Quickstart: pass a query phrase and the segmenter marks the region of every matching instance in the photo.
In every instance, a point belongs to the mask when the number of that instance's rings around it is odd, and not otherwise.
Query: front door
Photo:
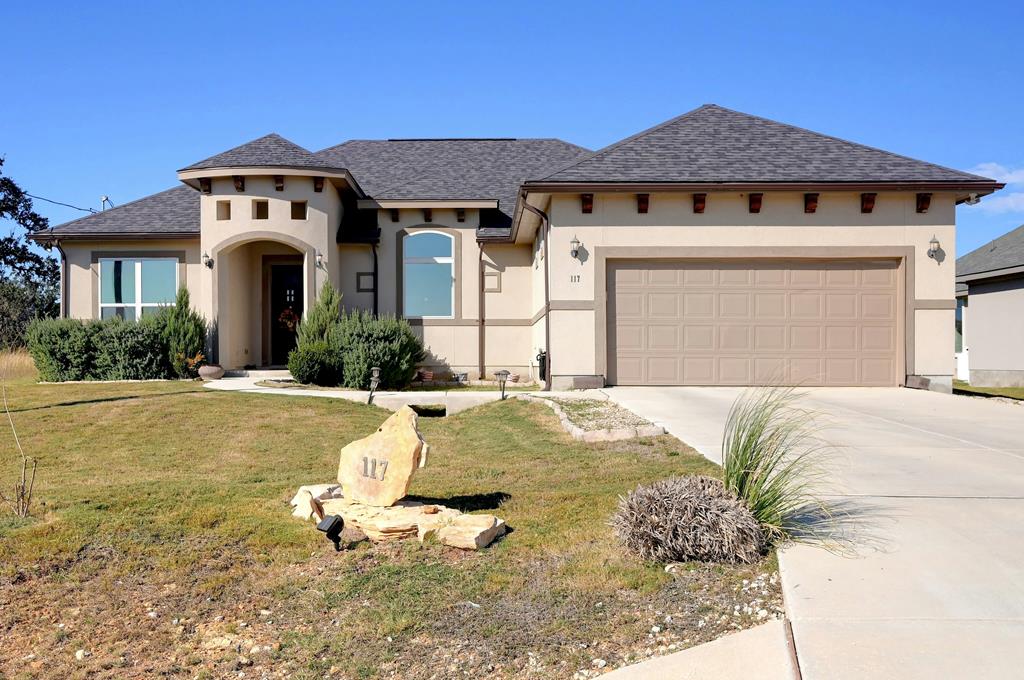
[[[271,266],[270,287],[270,364],[279,366],[287,364],[288,354],[296,345],[296,330],[303,313],[303,269],[301,264],[276,264]]]

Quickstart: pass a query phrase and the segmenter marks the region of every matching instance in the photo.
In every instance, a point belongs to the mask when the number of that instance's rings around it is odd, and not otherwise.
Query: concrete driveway
[[[780,566],[788,615],[792,622],[798,661],[804,680],[856,678],[1024,678],[1024,406],[906,389],[808,388],[803,402],[826,418],[823,437],[836,447],[830,461],[829,499],[848,513],[845,537],[831,551],[812,545],[794,545],[780,553]],[[716,462],[727,411],[740,390],[729,388],[616,388],[605,389],[611,399],[657,423]]]

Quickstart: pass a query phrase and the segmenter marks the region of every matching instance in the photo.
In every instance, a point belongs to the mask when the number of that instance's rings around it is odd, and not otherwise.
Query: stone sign
[[[407,494],[412,476],[417,468],[425,466],[429,447],[423,440],[417,428],[417,415],[409,406],[403,406],[385,421],[376,432],[365,438],[352,442],[342,449],[339,463],[338,478],[344,497],[349,501],[367,505],[384,507],[391,506]]]

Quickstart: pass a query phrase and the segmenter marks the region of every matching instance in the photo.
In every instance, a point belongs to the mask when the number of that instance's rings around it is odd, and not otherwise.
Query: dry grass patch
[[[748,566],[685,565],[676,575],[624,554],[607,523],[619,496],[639,484],[678,474],[718,474],[717,468],[670,437],[595,445],[571,441],[546,407],[516,400],[494,403],[444,419],[421,419],[421,428],[432,449],[430,465],[413,480],[412,495],[502,516],[514,531],[479,554],[412,542],[378,546],[364,544],[337,554],[312,527],[290,518],[287,501],[299,484],[332,479],[341,446],[374,430],[388,414],[380,409],[343,400],[215,392],[189,382],[54,385],[18,384],[11,391],[11,405],[24,445],[39,456],[38,516],[26,522],[0,521],[0,677],[217,677],[284,673],[297,678],[449,677],[458,674],[497,677],[570,677],[599,657],[610,665],[695,644],[759,621],[760,603],[770,612],[781,602],[771,560]],[[10,459],[0,457],[0,477],[11,473]],[[90,653],[83,661],[74,659],[79,648]]]

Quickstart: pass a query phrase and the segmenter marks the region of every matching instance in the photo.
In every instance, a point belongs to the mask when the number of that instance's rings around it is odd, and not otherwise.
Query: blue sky
[[[4,3],[0,10],[0,47],[5,95],[0,111],[0,155],[6,156],[5,170],[29,192],[80,206],[97,207],[104,193],[118,204],[176,185],[175,169],[273,130],[314,151],[350,138],[445,136],[555,136],[595,149],[704,103],[711,102],[960,169],[981,171],[1011,184],[977,206],[958,208],[958,255],[1024,223],[1024,57],[1018,43],[1024,3],[838,3],[732,2],[728,3],[588,2],[224,2]],[[55,224],[82,215],[72,210],[39,202],[37,208]]]

